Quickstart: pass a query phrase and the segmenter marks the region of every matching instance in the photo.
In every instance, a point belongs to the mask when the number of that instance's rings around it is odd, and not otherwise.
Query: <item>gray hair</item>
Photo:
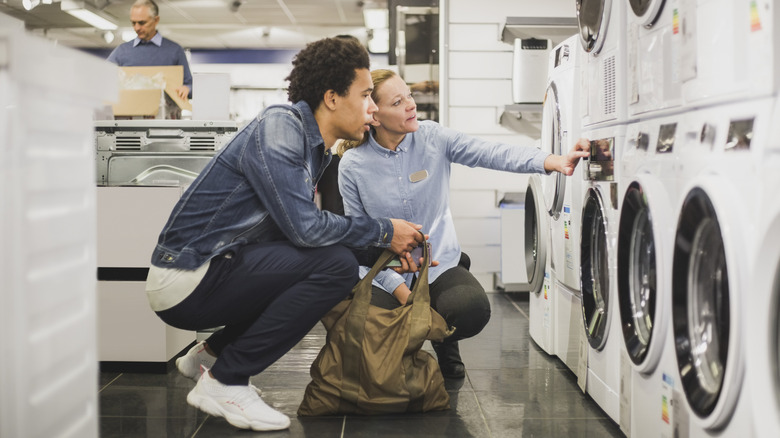
[[[151,17],[157,17],[159,13],[158,5],[152,0],[136,0],[131,8],[142,7],[148,7]]]

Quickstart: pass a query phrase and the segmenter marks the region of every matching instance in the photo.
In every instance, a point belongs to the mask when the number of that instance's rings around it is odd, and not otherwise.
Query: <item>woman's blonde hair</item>
[[[397,76],[397,74],[390,70],[382,69],[372,70],[371,74],[373,85],[373,90],[371,94],[371,97],[375,103],[379,104],[378,90],[384,82],[393,77]],[[350,140],[342,140],[337,147],[337,153],[341,158],[347,150],[355,148],[362,145],[368,141],[371,131],[367,131],[360,141]],[[372,126],[370,130],[375,130]]]

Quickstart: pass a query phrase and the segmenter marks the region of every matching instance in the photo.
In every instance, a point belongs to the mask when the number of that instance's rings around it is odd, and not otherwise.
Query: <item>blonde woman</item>
[[[580,158],[588,156],[589,142],[580,139],[574,149],[564,156],[550,155],[535,148],[491,142],[468,136],[430,121],[418,121],[414,99],[406,82],[391,70],[376,70],[371,73],[374,86],[372,97],[379,109],[374,113],[370,129],[361,141],[342,142],[338,153],[343,156],[339,166],[339,188],[344,201],[345,214],[349,216],[395,217],[422,225],[432,246],[432,259],[439,262],[438,266],[431,266],[429,273],[431,304],[457,332],[447,341],[433,344],[443,375],[450,378],[465,377],[465,367],[460,357],[458,341],[478,334],[489,321],[491,309],[485,290],[469,271],[470,259],[460,249],[449,205],[449,182],[452,163],[520,173],[547,173],[556,171],[571,175]],[[391,309],[406,303],[414,275],[385,270],[375,279],[372,304]],[[368,269],[361,267],[362,276]]]

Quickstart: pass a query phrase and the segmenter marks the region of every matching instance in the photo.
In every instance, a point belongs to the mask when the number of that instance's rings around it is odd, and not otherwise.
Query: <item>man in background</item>
[[[176,92],[179,97],[185,100],[192,95],[192,75],[184,51],[180,45],[163,37],[156,29],[160,19],[157,4],[152,0],[136,0],[130,11],[130,19],[137,36],[134,40],[119,45],[109,56],[107,60],[121,66],[158,66],[183,65],[183,85],[176,88]]]

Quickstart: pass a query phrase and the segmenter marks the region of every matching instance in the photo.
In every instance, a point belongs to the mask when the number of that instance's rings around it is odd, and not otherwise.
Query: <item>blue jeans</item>
[[[250,377],[261,372],[276,361],[300,341],[329,310],[348,295],[358,280],[358,264],[352,252],[343,246],[308,248],[295,247],[288,240],[243,246],[236,252],[214,258],[204,279],[186,299],[172,308],[157,313],[168,325],[187,330],[200,330],[214,327],[225,326],[207,340],[209,347],[219,356],[211,371],[217,380],[227,385],[247,385]]]

